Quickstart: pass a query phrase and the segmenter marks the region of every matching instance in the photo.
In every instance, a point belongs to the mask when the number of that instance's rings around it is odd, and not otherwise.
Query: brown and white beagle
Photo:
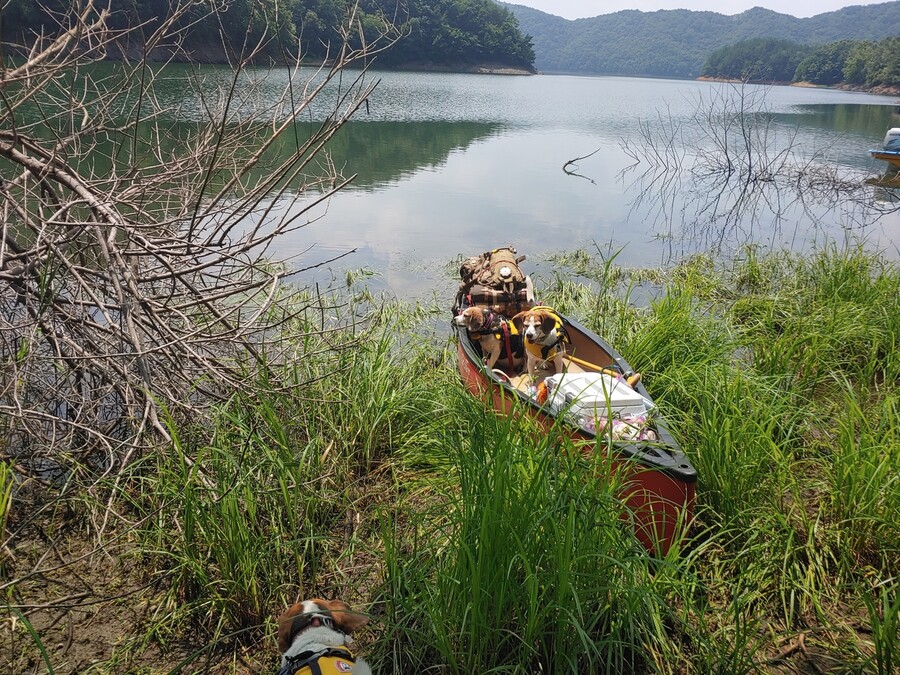
[[[516,314],[511,320],[515,329],[524,339],[526,359],[526,367],[528,374],[533,376],[539,367],[545,367],[547,363],[552,363],[557,373],[563,373],[564,364],[565,344],[568,340],[563,320],[555,310],[546,306],[539,306]]]
[[[354,658],[348,646],[353,642],[351,634],[369,622],[366,616],[352,610],[348,604],[339,600],[330,601],[316,598],[295,604],[278,617],[278,646],[282,655],[279,675],[332,675],[336,673],[352,673],[356,675],[371,675],[371,670],[362,658]]]
[[[454,318],[455,325],[465,327],[471,340],[479,343],[488,369],[493,369],[502,352],[503,346],[503,331],[505,320],[503,316],[488,309],[476,306],[466,308]]]

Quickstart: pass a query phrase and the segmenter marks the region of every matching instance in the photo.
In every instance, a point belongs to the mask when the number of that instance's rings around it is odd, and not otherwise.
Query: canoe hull
[[[609,454],[611,470],[623,482],[620,497],[629,510],[624,517],[632,519],[636,536],[651,553],[664,556],[682,536],[692,520],[696,496],[696,472],[663,423],[657,422],[656,429],[661,442],[652,444],[615,442]],[[556,424],[556,418],[550,411],[522,392],[493,375],[483,366],[478,352],[469,340],[465,329],[457,329],[457,351],[460,376],[471,394],[484,400],[489,408],[501,415],[511,415],[524,411],[534,417],[548,430]],[[573,354],[602,368],[611,368],[624,372],[630,371],[629,366],[615,350],[600,338],[576,322],[569,321],[568,331]],[[573,423],[565,421],[566,433],[574,439],[597,447],[598,440],[595,434]],[[634,388],[647,399],[651,398],[641,383]]]

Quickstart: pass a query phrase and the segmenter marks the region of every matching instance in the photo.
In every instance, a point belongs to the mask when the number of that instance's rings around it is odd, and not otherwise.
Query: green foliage
[[[798,66],[793,79],[797,81],[826,85],[833,85],[843,81],[846,60],[855,43],[848,40],[844,40],[820,46],[814,49]]]
[[[703,76],[755,81],[773,81],[788,82],[792,81],[798,66],[804,59],[809,51],[807,47],[783,40],[757,38],[744,41],[714,51],[708,58],[701,71]]]
[[[752,80],[802,81],[820,85],[834,85],[843,82],[860,86],[900,86],[900,38],[893,37],[878,42],[843,40],[823,45],[813,49],[789,42],[770,40],[748,40],[716,50],[702,67],[705,76]],[[804,53],[806,54],[791,72],[791,65]]]
[[[900,2],[890,2],[849,8],[802,19],[760,8],[755,8],[733,16],[716,13],[681,10],[646,12],[627,10],[571,21],[520,5],[508,5],[515,15],[523,32],[532,36],[537,57],[534,65],[542,71],[697,77],[704,62],[717,49],[749,39],[787,40],[798,44],[817,45],[843,40],[877,40],[900,34]]]
[[[808,81],[816,84],[831,85],[843,82],[851,85],[871,87],[880,86],[900,86],[900,37],[892,37],[877,42],[867,41],[841,41],[823,46],[817,49],[799,66],[795,77],[795,81]]]
[[[754,248],[728,263],[700,254],[669,270],[629,270],[585,252],[553,256],[558,276],[544,288],[541,299],[610,336],[636,368],[699,473],[695,519],[687,539],[663,560],[648,556],[630,533],[604,453],[586,452],[522,414],[500,419],[461,386],[441,347],[423,338],[426,315],[391,302],[366,327],[316,335],[301,324],[322,321],[317,310],[285,328],[303,336],[284,388],[260,386],[221,405],[208,427],[172,426],[173,445],[135,461],[115,483],[114,500],[138,527],[133,559],[166,596],[147,599],[153,614],[149,638],[122,646],[135,651],[132,671],[151,665],[166,670],[185,640],[217,653],[208,664],[189,656],[176,669],[225,671],[239,658],[257,657],[256,670],[275,670],[272,619],[299,595],[338,595],[372,618],[358,642],[375,672],[516,673],[756,673],[773,671],[793,643],[848,673],[894,673],[900,660],[900,608],[896,572],[900,565],[900,396],[900,269],[895,262],[860,249],[830,247],[799,254],[765,254]],[[31,667],[49,666],[51,635],[36,623],[27,636]],[[628,300],[652,284],[653,300],[638,305]],[[119,662],[92,665],[101,672],[126,672]],[[249,375],[265,384],[272,371],[262,367]],[[98,502],[101,512],[111,504],[104,489]]]
[[[5,540],[7,520],[12,507],[12,494],[15,481],[15,475],[10,466],[4,461],[0,459],[0,540]],[[0,573],[2,573],[6,556],[0,556]]]
[[[866,63],[866,84],[875,85],[900,85],[900,37],[892,37],[875,44],[872,49],[872,56]]]
[[[616,293],[615,287],[601,281],[600,293],[574,293],[565,284],[552,287],[546,302],[564,304],[568,312],[601,331],[625,319],[633,328],[617,328],[617,344],[668,416],[670,427],[688,452],[699,474],[697,520],[716,550],[704,551],[701,566],[718,570],[707,578],[710,594],[722,582],[746,616],[769,610],[787,627],[827,614],[827,603],[868,604],[871,579],[890,576],[900,560],[897,464],[900,447],[896,389],[900,372],[895,346],[900,330],[900,271],[897,266],[858,248],[829,247],[807,256],[761,255],[752,250],[730,270],[719,269],[704,255],[687,262],[671,273],[673,285],[656,302],[615,319],[608,314],[623,312],[616,301],[602,304],[596,296]],[[875,627],[882,621],[890,629],[880,632],[873,661],[882,669],[896,651],[895,599],[871,611]],[[725,655],[722,645],[705,654],[709,632],[696,642],[710,673]],[[736,616],[729,629],[743,633],[730,655],[738,658],[749,639]],[[635,278],[604,265],[602,279],[618,279],[629,289]],[[729,657],[719,672],[745,672]],[[858,655],[855,667],[865,671],[870,656]],[[753,643],[756,629],[750,625],[749,644]]]
[[[260,42],[264,45],[263,54],[274,57],[293,50],[294,28],[292,18],[297,0],[232,0],[222,4],[218,16],[211,14],[211,4],[198,3],[172,28],[182,33],[192,49],[210,45],[224,50],[228,58],[239,57]],[[43,32],[52,35],[59,31],[59,20],[74,3],[69,0],[53,0],[37,3],[32,0],[12,0],[4,3],[0,15],[0,31],[4,39],[21,41],[28,45],[30,33]],[[107,22],[111,29],[120,30],[141,26],[140,32],[145,35],[151,34],[170,13],[171,5],[170,0],[108,0],[110,13]],[[136,40],[129,40],[132,47]]]
[[[271,57],[294,56],[297,38],[304,57],[322,59],[334,56],[347,35],[352,47],[360,47],[360,27],[367,43],[372,43],[390,24],[399,29],[404,36],[380,58],[380,64],[398,66],[410,65],[454,67],[479,64],[504,65],[530,69],[535,58],[531,40],[520,32],[514,14],[490,0],[414,0],[391,12],[376,0],[361,0],[355,21],[348,33],[348,21],[356,0],[232,0],[226,4],[220,17],[208,16],[208,8],[199,4],[181,26],[195,50],[200,45],[218,49],[220,40],[224,40],[225,55],[234,57],[261,40],[265,45],[264,54]],[[67,0],[51,0],[46,11],[31,0],[9,0],[0,11],[0,32],[7,38],[20,39],[29,32],[43,28],[52,32],[56,26],[53,16],[68,6]],[[147,31],[168,13],[168,0],[112,0],[110,26],[119,29],[145,24]]]
[[[379,58],[382,65],[414,65],[449,66],[469,64],[497,63],[530,68],[535,56],[529,39],[521,34],[512,13],[489,0],[424,0],[406,3],[405,12],[387,13],[380,2],[365,0],[360,3],[362,22],[373,22],[377,19],[397,25],[403,35],[399,42]],[[339,28],[348,11],[348,0],[300,0],[294,12],[304,52],[312,57],[325,57],[329,49],[340,44]]]
[[[848,83],[855,85],[864,85],[868,78],[868,73],[869,65],[874,59],[874,43],[867,41],[855,43],[848,54],[844,64],[843,79]]]
[[[889,675],[896,673],[895,664],[900,665],[900,595],[897,583],[895,579],[890,583],[881,584],[870,594],[865,595],[864,600],[872,627],[872,634],[875,652],[868,666],[872,667],[872,672],[882,675]]]
[[[328,594],[324,586],[346,549],[363,543],[335,535],[348,527],[347,514],[353,510],[354,482],[391,456],[415,447],[422,454],[431,441],[421,435],[439,415],[441,377],[422,378],[425,359],[401,359],[396,346],[401,325],[376,323],[370,334],[354,336],[350,329],[321,338],[307,337],[303,350],[321,357],[301,359],[287,369],[262,366],[255,373],[254,394],[239,392],[215,411],[210,428],[170,424],[173,448],[135,464],[131,470],[134,508],[149,514],[141,534],[147,549],[161,552],[155,565],[172,581],[168,589],[179,610],[157,618],[155,630],[164,635],[183,621],[194,621],[208,627],[216,636],[242,630],[258,631],[277,608],[289,606],[297,589],[308,596]],[[359,339],[359,345],[323,356],[339,340]],[[286,389],[277,388],[275,382],[290,384]],[[309,337],[308,325],[300,331]]]
[[[608,468],[601,453],[588,459],[521,418],[516,422],[484,415],[482,404],[465,393],[453,404],[459,423],[434,426],[453,462],[453,481],[436,474],[429,486],[438,498],[425,509],[411,509],[412,522],[402,528],[385,526],[386,582],[383,594],[386,632],[378,648],[390,647],[394,672],[422,672],[440,664],[451,673],[630,672],[644,660],[642,648],[660,645],[659,629],[671,616],[665,600],[667,581],[664,575],[654,578],[652,562],[623,525]]]

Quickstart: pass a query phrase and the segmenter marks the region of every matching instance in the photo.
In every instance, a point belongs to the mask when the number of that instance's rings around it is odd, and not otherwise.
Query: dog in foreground
[[[354,657],[348,647],[353,641],[351,634],[365,625],[369,618],[351,610],[350,606],[339,600],[330,601],[319,599],[313,599],[294,604],[278,618],[278,646],[282,655],[279,675],[330,675],[336,673],[352,673],[356,675],[371,675],[371,670],[363,659]]]

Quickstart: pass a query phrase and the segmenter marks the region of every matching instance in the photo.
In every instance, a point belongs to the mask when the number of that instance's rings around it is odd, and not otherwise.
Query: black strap
[[[542,346],[541,351],[541,355],[544,360],[546,360],[550,354],[563,340],[561,338],[551,344]]]

